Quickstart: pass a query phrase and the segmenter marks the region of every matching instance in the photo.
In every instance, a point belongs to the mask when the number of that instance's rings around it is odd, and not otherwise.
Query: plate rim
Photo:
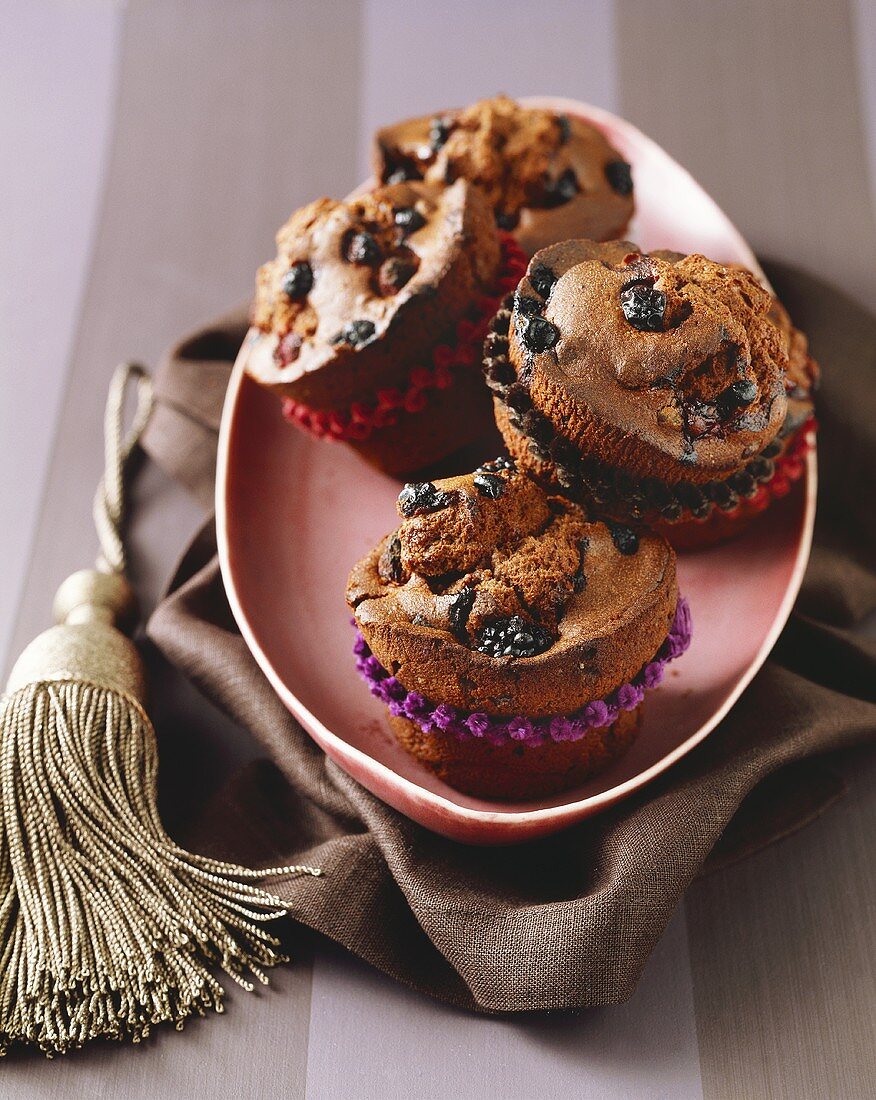
[[[487,810],[463,806],[438,793],[430,791],[334,733],[307,709],[287,686],[256,639],[236,586],[230,552],[228,502],[231,444],[241,392],[246,381],[245,364],[256,329],[249,328],[236,358],[224,399],[219,431],[215,493],[217,548],[221,575],[233,617],[254,659],[284,705],[322,749],[346,771],[344,759],[354,760],[365,773],[375,777],[383,789],[387,782],[400,788],[408,801],[425,806],[456,826],[502,826],[511,832],[508,843],[518,838],[513,834],[550,831],[552,825],[565,826],[602,811],[652,782],[705,740],[723,720],[763,666],[787,622],[800,589],[811,550],[815,518],[818,474],[816,442],[807,451],[804,481],[803,513],[794,565],[779,608],[757,654],[719,708],[696,732],[653,764],[611,788],[589,796],[557,805],[523,810],[505,809]],[[562,97],[521,97],[521,102],[541,106],[549,103],[624,132],[670,158],[712,204],[731,229],[742,252],[750,256],[757,274],[766,279],[748,244],[714,200],[674,158],[634,126],[608,111]]]

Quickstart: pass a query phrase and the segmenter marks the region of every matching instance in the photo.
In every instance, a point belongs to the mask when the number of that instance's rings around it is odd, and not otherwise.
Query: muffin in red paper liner
[[[482,194],[463,180],[447,188],[418,183],[385,186],[342,202],[322,198],[296,212],[277,236],[278,256],[260,269],[253,313],[254,334],[247,358],[247,373],[281,397],[285,415],[293,424],[321,438],[344,441],[389,474],[418,471],[466,446],[492,426],[491,402],[479,368],[485,330],[502,297],[517,283],[526,262],[512,238],[498,231]]]
[[[690,641],[690,614],[677,592],[674,551],[662,537],[618,524],[589,521],[581,506],[549,493],[503,457],[480,467],[474,474],[405,486],[399,498],[400,525],[351,571],[346,599],[354,611],[356,665],[372,692],[389,707],[391,728],[404,748],[453,787],[478,796],[499,799],[532,799],[577,785],[616,759],[635,740],[645,693],[660,683],[666,663],[682,653]]]
[[[642,521],[663,531],[677,549],[704,546],[736,534],[801,476],[814,427],[811,391],[818,375],[802,334],[794,329],[782,308],[746,269],[667,251],[644,254],[628,241],[600,243],[581,240],[555,245],[535,255],[516,292],[496,315],[485,345],[485,372],[494,395],[497,422],[510,451],[532,474],[618,521]]]
[[[461,109],[410,119],[381,129],[375,136],[373,156],[376,177],[383,182],[417,179],[443,184],[462,178],[478,185],[487,196],[500,228],[511,230],[527,255],[555,241],[578,237],[606,240],[622,235],[634,211],[632,169],[597,127],[577,117],[522,105],[501,94]]]

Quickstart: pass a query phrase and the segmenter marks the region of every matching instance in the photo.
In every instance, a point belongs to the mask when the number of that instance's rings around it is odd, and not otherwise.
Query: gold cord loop
[[[154,397],[152,380],[145,368],[137,363],[123,363],[117,367],[111,380],[104,417],[105,447],[105,469],[94,499],[93,514],[100,545],[97,567],[100,571],[108,573],[124,573],[127,563],[124,529],[127,512],[126,483],[132,455],[151,413]],[[136,383],[136,404],[133,421],[126,435],[124,429],[125,400],[131,382]]]

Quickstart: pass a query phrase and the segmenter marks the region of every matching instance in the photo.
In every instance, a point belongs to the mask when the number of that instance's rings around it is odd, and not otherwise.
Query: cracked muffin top
[[[574,711],[633,677],[660,648],[674,615],[677,596],[674,553],[662,538],[619,525],[590,521],[580,507],[544,491],[506,459],[497,459],[467,476],[404,486],[397,506],[403,522],[352,570],[346,594],[357,624],[376,657],[406,688],[455,706],[497,714],[547,715]]]
[[[555,425],[563,425],[568,438],[608,463],[645,476],[702,481],[737,468],[771,442],[785,421],[788,342],[770,318],[774,299],[750,273],[740,268],[718,264],[703,256],[661,252],[645,254],[627,240],[601,244],[578,239],[544,249],[534,257],[514,299],[509,354],[520,384]]]
[[[375,138],[374,159],[376,176],[383,181],[419,179],[445,184],[463,178],[477,184],[485,192],[500,227],[513,231],[524,249],[531,253],[552,241],[584,236],[604,240],[621,234],[632,216],[634,205],[631,168],[597,128],[578,117],[523,106],[502,94],[461,109],[408,120],[379,130]]]
[[[462,179],[449,189],[420,182],[384,186],[342,202],[321,198],[296,212],[277,235],[277,257],[259,269],[252,324],[265,335],[252,350],[248,369],[256,380],[295,400],[318,408],[370,399],[376,386],[402,385],[417,355],[429,359],[431,348],[496,280],[500,257],[499,236],[484,196]]]

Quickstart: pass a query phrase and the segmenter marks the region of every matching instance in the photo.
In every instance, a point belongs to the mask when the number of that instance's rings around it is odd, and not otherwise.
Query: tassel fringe
[[[263,927],[286,912],[281,901],[254,884],[267,875],[320,874],[318,868],[291,866],[254,871],[187,852],[175,844],[162,828],[156,805],[157,756],[154,732],[147,715],[133,697],[76,679],[28,684],[0,701],[0,1055],[15,1041],[37,1044],[49,1056],[77,1047],[94,1038],[143,1040],[157,1022],[172,1021],[181,1029],[187,1017],[222,1010],[223,989],[209,968],[219,965],[239,986],[251,991],[254,981],[267,983],[265,970],[286,960],[277,950],[280,942]]]

